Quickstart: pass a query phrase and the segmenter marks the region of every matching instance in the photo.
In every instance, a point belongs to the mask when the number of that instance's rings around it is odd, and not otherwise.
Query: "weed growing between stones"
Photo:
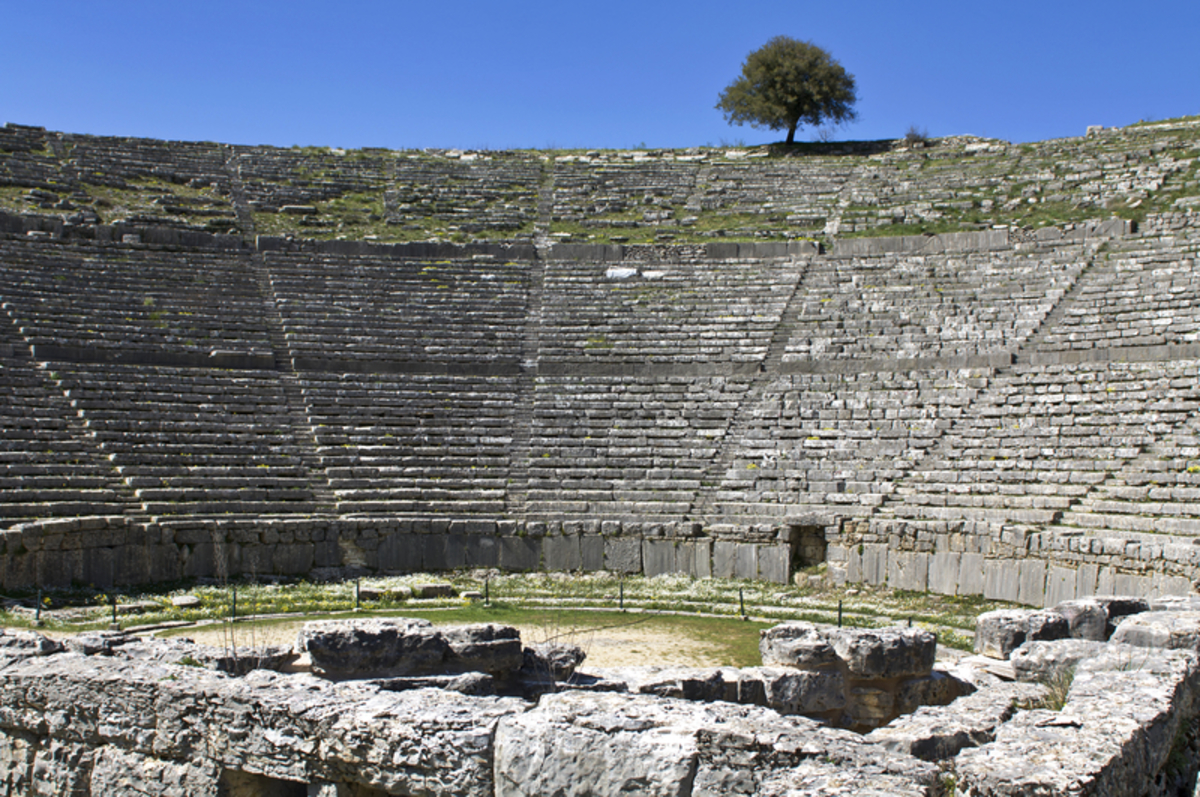
[[[1018,704],[1019,708],[1029,710],[1043,709],[1056,712],[1061,711],[1067,700],[1070,689],[1075,677],[1075,667],[1054,674],[1041,682],[1048,688],[1044,696],[1031,700],[1024,701]]]

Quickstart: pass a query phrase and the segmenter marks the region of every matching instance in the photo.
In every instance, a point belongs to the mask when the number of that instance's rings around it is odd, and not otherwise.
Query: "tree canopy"
[[[793,143],[796,129],[802,123],[818,126],[827,121],[841,124],[857,117],[852,105],[857,101],[855,79],[827,51],[809,42],[799,41],[786,36],[777,36],[749,55],[743,64],[742,74],[721,92],[716,108],[723,111],[729,124],[744,124],[776,130],[787,129],[787,143]]]

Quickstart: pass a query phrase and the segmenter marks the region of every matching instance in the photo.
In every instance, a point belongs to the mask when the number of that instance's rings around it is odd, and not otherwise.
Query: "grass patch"
[[[982,612],[1010,605],[998,601],[895,591],[861,586],[843,588],[824,582],[797,586],[719,579],[694,579],[681,575],[621,578],[611,573],[562,574],[556,573],[507,574],[490,571],[424,574],[363,579],[360,585],[394,597],[423,582],[450,581],[459,592],[488,591],[492,607],[460,598],[410,599],[387,597],[377,602],[361,602],[360,612],[445,617],[448,610],[457,613],[456,622],[503,621],[501,611],[559,612],[564,624],[579,624],[577,617],[595,618],[595,611],[633,610],[663,614],[663,622],[676,626],[706,617],[740,620],[743,606],[746,614],[769,625],[791,619],[831,624],[870,628],[909,623],[938,633],[943,644],[962,649],[971,648],[975,618]],[[222,620],[230,616],[236,588],[239,628],[248,616],[295,619],[331,616],[355,611],[356,582],[320,583],[296,581],[287,583],[173,584],[117,596],[121,622],[127,626]],[[102,629],[111,621],[110,596],[92,589],[47,591],[42,620],[45,629],[65,632]],[[11,597],[0,617],[0,626],[31,627],[35,595],[25,594]],[[198,607],[182,608],[172,605],[172,598],[185,593],[200,599]],[[121,608],[136,603],[139,614],[128,614]]]

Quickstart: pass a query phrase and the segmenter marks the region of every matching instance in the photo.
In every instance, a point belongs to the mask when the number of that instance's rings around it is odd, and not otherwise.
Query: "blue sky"
[[[781,141],[785,133],[728,125],[714,106],[719,91],[738,75],[744,56],[778,34],[811,41],[829,50],[859,82],[859,121],[835,131],[838,139],[896,138],[914,124],[935,136],[971,134],[1023,141],[1082,135],[1089,124],[1111,125],[1200,113],[1200,2],[1193,0],[968,3],[927,0],[918,3],[833,1],[653,2],[391,2],[294,0],[284,3],[219,0],[0,0],[0,120],[70,132],[250,144],[409,148],[673,147]],[[815,131],[802,127],[796,140],[812,140]]]

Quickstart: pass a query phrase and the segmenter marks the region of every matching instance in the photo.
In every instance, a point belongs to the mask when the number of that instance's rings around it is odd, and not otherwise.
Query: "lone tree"
[[[741,125],[748,122],[753,126],[787,130],[787,144],[793,143],[796,129],[801,122],[818,127],[824,120],[841,124],[857,117],[852,105],[857,101],[855,79],[825,50],[809,42],[799,41],[786,36],[777,36],[749,55],[744,62],[741,75],[721,92],[716,108],[723,111],[729,123]]]

